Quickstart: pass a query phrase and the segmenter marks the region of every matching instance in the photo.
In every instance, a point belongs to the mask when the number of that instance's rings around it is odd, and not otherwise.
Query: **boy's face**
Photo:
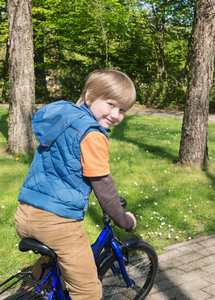
[[[110,99],[106,100],[102,100],[98,99],[91,103],[89,100],[85,100],[88,107],[90,107],[90,109],[93,115],[99,124],[103,126],[106,130],[117,125],[121,123],[124,118],[125,113],[126,111],[124,106],[123,108],[123,104],[120,104],[115,100]]]

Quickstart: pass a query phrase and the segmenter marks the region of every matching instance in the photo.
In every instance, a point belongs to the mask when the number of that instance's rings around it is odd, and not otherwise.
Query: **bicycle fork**
[[[117,269],[115,265],[112,266],[112,270],[114,274],[119,275],[121,274],[125,281],[127,285],[127,287],[134,287],[135,283],[128,275],[127,271],[126,271],[124,259],[121,251],[116,241],[112,241],[111,244],[112,248],[115,253],[117,257],[118,263],[119,261],[120,273]]]

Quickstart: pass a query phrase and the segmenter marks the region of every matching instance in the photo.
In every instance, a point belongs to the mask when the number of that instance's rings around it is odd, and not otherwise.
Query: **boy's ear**
[[[87,105],[88,106],[92,105],[91,104],[91,102],[89,98],[90,90],[87,90],[85,94],[85,102]]]

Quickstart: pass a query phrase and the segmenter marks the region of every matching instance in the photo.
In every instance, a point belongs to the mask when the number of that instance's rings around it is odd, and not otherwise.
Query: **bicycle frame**
[[[116,268],[115,264],[114,266],[113,264],[112,269],[113,273],[117,275],[122,274],[123,277],[128,287],[132,287],[136,284],[135,283],[128,275],[126,271],[123,256],[121,251],[117,243],[116,243],[112,227],[111,222],[103,224],[105,225],[103,229],[97,239],[95,243],[91,245],[91,246],[94,256],[95,262],[103,249],[107,247],[107,245],[111,245],[110,246],[113,250],[117,258],[120,268]],[[54,264],[50,269],[50,271],[44,278],[40,283],[41,286],[49,279],[51,275],[53,275],[52,282],[53,290],[49,293],[44,294],[50,298],[47,299],[52,300],[54,297],[54,290],[56,290],[58,297],[59,300],[69,300],[71,299],[69,295],[66,297],[63,290],[61,283],[60,274],[60,269],[56,268],[56,264]],[[40,292],[40,288],[36,288],[34,292]]]
[[[105,223],[105,226],[96,241],[91,247],[93,252],[95,261],[96,261],[102,250],[108,244],[110,245],[117,257],[117,259],[119,263],[121,273],[128,287],[132,287],[136,284],[135,283],[128,275],[126,271],[123,257],[122,253],[117,243],[116,243],[111,223]],[[119,274],[119,270],[117,270],[114,265],[112,269],[112,270],[115,274]]]

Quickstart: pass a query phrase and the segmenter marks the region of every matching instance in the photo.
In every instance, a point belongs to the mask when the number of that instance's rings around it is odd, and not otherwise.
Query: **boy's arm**
[[[127,214],[122,206],[121,206],[118,193],[114,182],[111,175],[109,173],[109,175],[97,177],[91,177],[89,178],[93,189],[96,196],[104,212],[107,213],[117,226],[121,228],[126,229],[134,227],[135,223],[135,218],[132,214],[132,218],[129,214]]]
[[[121,228],[127,229],[132,227],[135,228],[136,226],[136,220],[132,213],[128,212],[126,213],[120,203],[119,196],[114,182],[110,174],[109,163],[109,157],[108,153],[109,143],[107,139],[102,132],[92,131],[85,136],[81,143],[81,162],[83,170],[83,175],[90,179],[91,184],[95,194],[104,212],[108,214],[113,220],[116,225]]]

